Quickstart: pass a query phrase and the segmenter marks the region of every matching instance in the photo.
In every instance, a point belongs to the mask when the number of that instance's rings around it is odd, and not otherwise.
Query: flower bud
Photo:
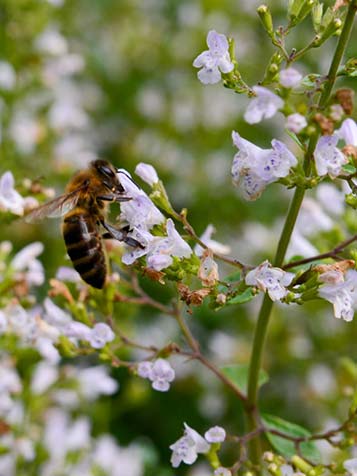
[[[260,5],[257,9],[257,12],[262,22],[265,29],[270,37],[274,37],[274,30],[272,16],[268,6],[263,4],[264,5]]]

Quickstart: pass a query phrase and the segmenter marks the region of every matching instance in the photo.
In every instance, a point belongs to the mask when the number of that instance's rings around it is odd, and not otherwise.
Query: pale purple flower
[[[37,395],[42,394],[47,391],[49,387],[57,381],[59,376],[59,370],[57,366],[52,364],[47,361],[42,361],[36,365],[35,369],[32,375],[31,384],[31,392]]]
[[[230,470],[226,468],[222,467],[218,467],[214,472],[214,476],[232,476],[232,474]]]
[[[213,225],[209,224],[203,233],[200,238],[202,242],[206,245],[215,253],[224,254],[228,254],[231,250],[229,246],[212,239],[212,234],[216,231]],[[194,253],[198,256],[202,256],[203,252],[203,248],[197,243],[194,248]]]
[[[160,211],[153,203],[144,191],[132,182],[130,175],[125,171],[118,173],[118,178],[125,190],[128,196],[132,197],[132,200],[121,203],[121,216],[120,214],[121,221],[128,222],[131,228],[136,228],[141,231],[148,231],[155,225],[162,223],[166,219]]]
[[[210,443],[221,443],[225,440],[226,436],[226,432],[225,431],[222,427],[216,426],[215,426],[206,431],[204,436],[207,442]]]
[[[296,134],[300,133],[307,125],[307,121],[306,121],[305,117],[298,113],[294,113],[287,116],[286,121],[285,127],[292,132]]]
[[[112,378],[108,375],[108,369],[104,366],[100,366],[102,365],[79,370],[77,377],[79,384],[80,392],[86,399],[90,400],[94,400],[100,395],[111,395],[115,393],[118,389],[118,385],[117,381]]]
[[[175,378],[175,373],[168,361],[160,358],[153,363],[149,361],[145,361],[141,362],[138,366],[138,375],[144,378],[148,379],[152,382],[152,386],[155,390],[164,392],[169,390],[170,384]]]
[[[61,280],[59,281],[64,281],[76,283],[82,282],[79,274],[77,271],[70,267],[64,266],[60,266],[57,271],[56,274],[56,279]]]
[[[350,145],[357,146],[357,126],[356,122],[352,119],[348,118],[343,121],[341,128],[335,131],[335,135],[340,139],[344,140],[347,145]]]
[[[52,28],[47,28],[36,38],[35,45],[36,49],[41,52],[56,56],[60,56],[66,54],[68,46],[66,40],[56,29]]]
[[[324,136],[320,138],[315,149],[314,154],[315,161],[317,172],[319,176],[323,176],[328,174],[332,180],[342,173],[342,166],[348,162],[348,160],[342,152],[341,150],[336,147],[338,141],[338,137],[336,136]]]
[[[286,288],[292,281],[294,277],[294,273],[288,273],[277,267],[273,267],[268,261],[265,261],[257,267],[247,273],[245,280],[246,284],[251,286],[255,286],[262,291],[268,293],[272,301],[280,300],[288,294],[288,290]]]
[[[197,56],[192,65],[197,68],[201,68],[198,74],[198,79],[204,84],[213,84],[219,82],[221,79],[221,73],[228,73],[233,70],[234,66],[230,58],[228,40],[224,34],[219,34],[214,30],[210,30],[207,36],[207,44],[209,49]]]
[[[351,459],[345,460],[343,463],[343,467],[353,476],[357,476],[357,458],[353,458]]]
[[[7,171],[1,176],[0,181],[0,210],[5,211],[9,211],[17,215],[23,215],[24,209],[24,200],[22,196],[15,190],[14,185],[14,178],[11,172]]]
[[[232,176],[234,185],[241,187],[244,198],[248,200],[257,200],[267,185],[279,179],[288,175],[291,167],[297,165],[297,159],[282,142],[274,139],[272,142],[272,149],[263,149],[242,138],[237,132],[233,131],[232,134],[233,143],[239,149],[233,160],[232,169]]]
[[[150,379],[151,374],[153,366],[153,363],[150,361],[143,361],[138,364],[137,372],[140,377]]]
[[[135,174],[139,176],[142,180],[151,186],[152,186],[159,181],[159,178],[157,173],[155,169],[152,165],[144,163],[140,163],[136,166],[135,170]]]
[[[278,96],[265,87],[259,86],[255,86],[252,88],[256,94],[256,96],[250,100],[249,104],[244,115],[244,118],[247,123],[252,124],[259,123],[264,119],[268,119],[274,116],[278,110],[282,108],[284,104],[283,100]]]
[[[21,272],[22,276],[27,282],[31,287],[31,285],[38,286],[42,285],[44,281],[44,271],[42,263],[38,260],[36,258],[43,252],[44,246],[41,242],[35,242],[29,245],[28,245],[16,254],[11,263],[11,267],[16,271]]]
[[[289,67],[289,68],[281,70],[279,74],[279,80],[281,85],[286,88],[293,88],[298,86],[302,78],[302,77],[301,73],[294,68],[293,67]]]
[[[325,284],[318,289],[319,296],[324,299],[333,304],[335,317],[347,321],[347,322],[352,321],[354,314],[354,310],[357,299],[357,295],[356,291],[357,287],[357,271],[353,270],[348,270],[345,275],[345,279],[342,283],[340,281],[335,284]]]
[[[318,200],[328,213],[335,216],[339,217],[344,213],[346,204],[345,201],[345,194],[332,183],[322,183],[317,186],[316,192],[316,196]]]
[[[44,319],[47,323],[57,328],[61,333],[66,327],[72,320],[71,316],[54,303],[51,299],[47,297],[44,301],[44,308],[45,312]]]
[[[47,361],[52,364],[56,364],[60,361],[61,357],[58,350],[54,345],[54,341],[51,338],[43,336],[38,336],[35,342],[35,347],[41,356]]]
[[[330,118],[336,122],[341,121],[345,114],[343,109],[341,105],[339,104],[332,104],[330,108]]]
[[[115,335],[111,328],[105,323],[97,323],[91,330],[88,337],[88,341],[93,348],[98,349],[102,348],[109,342],[114,341]]]
[[[171,463],[174,468],[178,467],[182,462],[189,465],[193,464],[196,460],[198,456],[198,453],[208,453],[210,446],[200,434],[190,427],[185,423],[185,427],[184,436],[171,445],[170,448],[173,452],[171,458]]]
[[[67,324],[63,330],[63,332],[66,337],[81,340],[90,341],[92,329],[88,326],[80,322],[76,321],[72,321]]]
[[[7,323],[7,319],[5,313],[2,311],[0,311],[0,335],[4,334],[6,332],[8,324]]]
[[[13,89],[15,87],[16,79],[16,75],[15,71],[13,67],[10,63],[4,61],[0,61],[0,89],[8,91]]]

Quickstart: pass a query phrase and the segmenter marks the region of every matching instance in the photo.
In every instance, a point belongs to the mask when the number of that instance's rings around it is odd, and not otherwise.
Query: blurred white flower
[[[219,34],[214,30],[210,30],[207,36],[207,44],[209,49],[197,56],[192,65],[197,68],[201,68],[197,75],[199,80],[204,84],[213,84],[219,82],[221,79],[221,73],[229,73],[235,68],[231,61],[228,48],[229,48],[228,41],[224,34]]]
[[[335,216],[340,216],[344,213],[346,204],[345,203],[345,194],[340,190],[332,183],[322,183],[317,186],[316,191],[316,196],[319,202],[325,209],[329,213]]]
[[[298,113],[294,113],[287,116],[286,121],[285,127],[292,132],[296,134],[300,133],[307,125],[307,121],[306,121],[305,117]]]
[[[337,388],[336,382],[336,378],[332,371],[327,365],[319,364],[314,364],[309,370],[307,376],[307,383],[309,387],[313,392],[315,394],[320,397],[325,398],[336,392]]]
[[[337,122],[341,121],[345,114],[343,109],[341,105],[339,104],[334,104],[330,106],[330,115],[331,119]]]
[[[348,160],[342,152],[341,150],[336,147],[338,141],[338,137],[336,136],[324,136],[320,138],[317,144],[314,154],[315,161],[317,172],[319,176],[323,176],[328,174],[332,180],[337,177],[342,171],[342,166],[348,162]]]
[[[83,323],[76,321],[72,321],[67,324],[63,330],[64,335],[69,338],[81,340],[89,341],[91,332],[91,328]]]
[[[115,335],[111,328],[105,323],[96,323],[90,331],[88,338],[88,340],[91,346],[96,349],[100,349],[104,347],[107,343],[113,341],[115,337]]]
[[[259,123],[264,119],[268,119],[274,116],[278,110],[282,108],[284,104],[284,102],[280,97],[273,93],[268,89],[264,87],[260,86],[255,86],[251,89],[253,89],[257,96],[251,99],[244,115],[244,118],[247,123],[252,124]]]
[[[56,86],[57,82],[66,77],[73,75],[82,71],[85,65],[84,59],[81,55],[77,54],[63,54],[65,55],[52,58],[48,59],[44,67],[42,74],[45,84],[51,87]]]
[[[26,155],[30,154],[34,151],[37,144],[40,140],[42,136],[42,129],[40,124],[38,120],[33,116],[25,112],[16,112],[13,117],[9,129],[9,134],[16,146],[19,152]]]
[[[248,272],[245,279],[246,285],[255,286],[262,291],[268,293],[272,301],[280,300],[287,295],[288,291],[286,288],[292,281],[294,277],[294,273],[288,273],[277,267],[273,267],[268,261],[265,261],[254,269]]]
[[[64,281],[76,283],[80,283],[81,279],[79,273],[71,267],[64,266],[60,266],[57,271],[56,274],[56,279],[61,280],[59,281]]]
[[[357,458],[353,458],[351,459],[345,460],[343,463],[343,467],[353,476],[357,476]]]
[[[279,74],[279,78],[280,84],[286,88],[293,88],[298,86],[302,78],[302,77],[301,73],[294,68],[293,67],[289,67],[289,68],[281,70]]]
[[[44,273],[44,269],[42,263],[36,259],[43,251],[44,247],[43,243],[39,242],[35,242],[31,244],[24,247],[21,251],[17,253],[11,262],[11,267],[17,272],[20,279],[24,279],[30,286],[39,286],[43,284],[45,278]]]
[[[318,249],[309,242],[300,232],[298,228],[294,229],[287,251],[286,255],[287,259],[289,259],[294,256],[310,257],[318,254]]]
[[[348,118],[343,121],[343,122],[340,128],[341,129],[335,130],[335,134],[339,139],[344,140],[347,145],[350,145],[357,146],[357,126],[356,122],[352,119]]]
[[[52,27],[49,27],[42,32],[35,40],[35,46],[38,51],[52,55],[57,56],[63,55],[67,53],[67,49],[68,47],[66,39],[58,31],[58,30]]]
[[[214,476],[231,476],[232,474],[230,470],[226,468],[222,467],[218,467],[214,472]]]
[[[215,426],[206,431],[204,436],[207,442],[210,443],[221,443],[225,440],[226,436],[226,432],[225,431],[222,427],[216,426]]]
[[[57,366],[45,361],[43,361],[37,364],[33,372],[31,382],[31,391],[35,394],[39,395],[47,391],[50,386],[57,381],[59,374],[59,370]]]
[[[72,320],[71,316],[54,303],[50,298],[46,297],[44,301],[44,311],[45,309],[44,319],[47,323],[55,327],[62,333],[66,327]]]
[[[201,241],[207,246],[215,253],[226,254],[230,253],[231,249],[228,245],[223,244],[211,238],[216,231],[213,225],[209,224],[203,233],[200,237]],[[194,253],[198,256],[202,256],[204,249],[197,243],[194,248]]]
[[[112,378],[108,374],[108,369],[104,366],[95,366],[84,369],[80,369],[78,372],[77,377],[81,394],[88,400],[95,400],[98,396],[103,395],[109,395],[113,394],[117,391],[118,387],[118,383]]]
[[[16,74],[14,69],[12,65],[9,63],[5,61],[0,61],[0,89],[8,91],[14,89],[16,82]]]
[[[185,427],[184,436],[171,445],[170,448],[173,452],[171,458],[171,463],[174,468],[178,467],[181,462],[190,465],[194,463],[198,457],[198,453],[205,453],[209,451],[210,446],[200,434],[190,427],[185,423]]]
[[[0,210],[9,211],[17,215],[23,215],[24,209],[24,200],[22,196],[15,190],[14,185],[14,178],[11,171],[7,171],[1,176],[0,181]]]
[[[135,170],[135,174],[139,176],[142,180],[151,186],[152,186],[159,181],[159,178],[157,173],[155,169],[152,165],[144,163],[140,163],[136,166]]]

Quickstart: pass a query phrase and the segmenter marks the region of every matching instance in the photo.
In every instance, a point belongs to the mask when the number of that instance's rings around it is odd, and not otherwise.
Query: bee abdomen
[[[86,213],[80,213],[80,210],[74,210],[64,218],[63,227],[63,235],[68,254],[72,261],[74,267],[81,276],[83,280],[92,286],[99,289],[103,288],[106,277],[106,265],[104,252],[102,246],[101,238],[98,232],[96,224],[92,217]]]

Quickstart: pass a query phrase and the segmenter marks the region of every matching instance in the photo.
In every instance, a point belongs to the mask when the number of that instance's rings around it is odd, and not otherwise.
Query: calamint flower
[[[171,463],[174,468],[178,467],[182,462],[189,465],[193,464],[196,460],[198,456],[198,453],[205,453],[209,451],[210,446],[200,434],[190,427],[185,423],[184,425],[185,427],[184,436],[171,445],[170,448],[172,450]]]
[[[272,301],[280,300],[288,294],[286,287],[292,282],[294,275],[293,273],[288,273],[277,267],[273,267],[268,261],[264,261],[262,264],[247,273],[245,280],[246,284],[251,286],[255,286],[263,292],[267,292]]]
[[[0,181],[0,211],[9,211],[17,215],[23,215],[24,211],[24,200],[22,196],[15,190],[14,185],[14,178],[11,172],[7,171],[1,176]]]
[[[352,321],[354,314],[354,310],[357,298],[356,288],[357,290],[357,271],[353,270],[348,270],[345,275],[344,281],[338,280],[334,283],[330,283],[328,279],[326,283],[320,287],[318,293],[320,297],[333,304],[334,312],[334,316],[339,319],[341,318],[347,322]]]
[[[216,231],[213,225],[209,224],[203,233],[200,237],[200,240],[209,248],[215,253],[223,254],[227,254],[231,251],[230,247],[217,241],[212,239],[212,234]],[[197,243],[194,248],[194,252],[198,257],[202,256],[204,249]]]
[[[315,162],[318,175],[323,176],[327,174],[333,179],[340,175],[342,170],[342,166],[348,162],[348,160],[342,152],[341,150],[336,147],[339,138],[335,135],[333,136],[324,136],[320,138],[316,146],[314,153]]]
[[[349,459],[344,461],[343,463],[343,467],[353,476],[357,476],[357,458],[352,458],[354,459]]]
[[[168,361],[164,359],[157,359],[154,363],[149,361],[145,361],[141,362],[138,366],[138,375],[151,381],[153,389],[163,392],[168,391],[170,387],[170,383],[174,380],[175,376],[175,372]]]
[[[44,249],[44,245],[40,242],[35,242],[31,244],[26,246],[20,251],[15,255],[11,263],[11,267],[15,270],[17,279],[26,281],[29,286],[39,286],[43,284],[45,278],[44,273],[44,269],[42,263],[36,258],[42,253]]]
[[[302,77],[301,73],[294,68],[293,67],[289,67],[289,68],[281,70],[279,74],[279,80],[281,85],[286,88],[293,88],[298,86],[302,78]]]
[[[233,143],[239,149],[233,160],[232,169],[233,184],[242,188],[243,197],[248,200],[256,200],[261,194],[268,184],[288,175],[291,167],[297,165],[297,159],[282,142],[275,139],[271,142],[273,149],[263,149],[242,138],[237,132],[233,131],[232,134]]]
[[[193,66],[197,68],[201,68],[197,75],[199,80],[204,84],[213,84],[219,82],[221,79],[221,73],[228,73],[233,70],[234,66],[230,59],[228,48],[229,48],[228,41],[224,34],[219,34],[214,30],[210,30],[207,36],[207,44],[210,49],[201,53],[193,62]]]
[[[287,117],[285,127],[292,132],[296,134],[300,133],[307,125],[307,121],[306,121],[305,117],[298,113],[294,113],[288,116]]]
[[[346,144],[346,145],[350,145],[357,146],[357,126],[356,122],[352,119],[350,118],[346,118],[341,125],[340,129],[339,129],[335,131],[335,135],[340,139],[344,140]]]
[[[144,163],[140,163],[136,166],[135,170],[135,174],[140,177],[143,181],[152,186],[159,181],[159,178],[157,173],[155,169],[152,165]]]
[[[255,86],[252,88],[256,95],[253,99],[251,99],[249,104],[244,115],[245,121],[250,124],[255,124],[260,122],[264,119],[268,119],[274,116],[278,110],[282,108],[284,104],[283,100],[278,96],[265,87],[259,86]]]
[[[216,426],[215,426],[206,431],[204,436],[207,442],[210,443],[221,443],[225,440],[226,436],[226,432],[225,431],[222,427]]]

